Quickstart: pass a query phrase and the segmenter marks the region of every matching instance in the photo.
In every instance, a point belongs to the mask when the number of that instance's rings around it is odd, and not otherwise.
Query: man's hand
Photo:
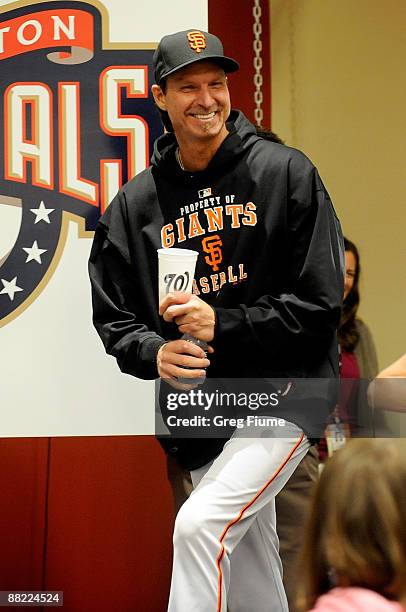
[[[183,390],[194,388],[196,383],[189,385],[177,382],[177,378],[188,379],[204,378],[206,374],[204,369],[210,365],[210,361],[206,358],[202,348],[188,341],[180,340],[171,341],[160,347],[157,356],[157,365],[159,376],[174,387]]]
[[[170,322],[174,321],[178,326],[180,333],[188,333],[198,339],[210,342],[214,339],[215,319],[215,315],[212,308],[197,296],[181,292],[174,292],[169,294],[160,302],[159,314],[162,315],[165,321]]]

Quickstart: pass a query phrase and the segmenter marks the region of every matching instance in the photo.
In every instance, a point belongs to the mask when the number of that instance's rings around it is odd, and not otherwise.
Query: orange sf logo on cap
[[[206,40],[204,34],[200,31],[192,31],[187,34],[188,41],[191,48],[193,50],[197,53],[200,53],[202,49],[206,48]]]

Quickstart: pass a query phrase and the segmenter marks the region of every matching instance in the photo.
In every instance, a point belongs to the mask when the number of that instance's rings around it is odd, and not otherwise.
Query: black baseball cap
[[[223,45],[218,37],[210,33],[195,29],[191,29],[164,36],[161,40],[153,56],[153,64],[156,83],[160,84],[163,79],[177,71],[196,62],[206,60],[212,61],[221,66],[226,73],[239,70],[239,64],[235,60],[224,55]]]

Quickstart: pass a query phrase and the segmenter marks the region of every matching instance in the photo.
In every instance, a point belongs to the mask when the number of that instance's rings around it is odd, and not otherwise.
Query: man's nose
[[[211,107],[214,103],[214,99],[208,87],[203,87],[199,90],[196,102],[201,106],[207,109]]]

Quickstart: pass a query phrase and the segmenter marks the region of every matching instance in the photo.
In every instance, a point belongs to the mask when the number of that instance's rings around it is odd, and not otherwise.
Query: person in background
[[[344,295],[342,315],[338,332],[339,343],[341,348],[341,378],[374,378],[378,372],[378,363],[375,345],[369,328],[357,315],[360,301],[359,282],[361,269],[359,252],[354,243],[344,237],[345,253],[345,274]]]
[[[328,461],[321,475],[314,497],[305,536],[302,564],[299,606],[302,611],[330,612],[404,612],[406,608],[406,446],[405,440],[381,439],[353,439]]]
[[[283,581],[289,605],[290,612],[295,612],[295,605],[297,581],[297,566],[302,543],[302,537],[306,515],[314,487],[317,481],[319,460],[317,447],[313,444],[275,500],[277,523],[277,531],[279,539],[279,551],[283,568]],[[183,468],[174,456],[167,454],[167,472],[172,491],[175,516],[192,491],[193,486],[189,470]],[[266,140],[280,144],[286,144],[271,130],[261,126],[256,126],[257,135]]]
[[[366,397],[366,381],[375,377],[378,372],[378,363],[375,345],[372,335],[368,327],[357,315],[360,302],[359,284],[361,269],[359,252],[355,244],[344,236],[345,256],[345,277],[342,313],[338,333],[338,338],[341,352],[340,367],[340,374],[341,382],[339,403],[328,421],[326,431],[326,436],[318,444],[320,460],[324,461],[327,456],[343,445],[348,437],[348,433],[355,434],[358,427],[367,427],[370,431],[374,431],[374,423],[371,424],[371,411],[364,412],[367,406]],[[334,432],[339,428],[346,433],[346,437],[336,441]]]
[[[400,412],[406,412],[406,353],[379,373],[375,380],[370,383],[368,390],[368,400],[372,409],[379,408],[377,409]]]

